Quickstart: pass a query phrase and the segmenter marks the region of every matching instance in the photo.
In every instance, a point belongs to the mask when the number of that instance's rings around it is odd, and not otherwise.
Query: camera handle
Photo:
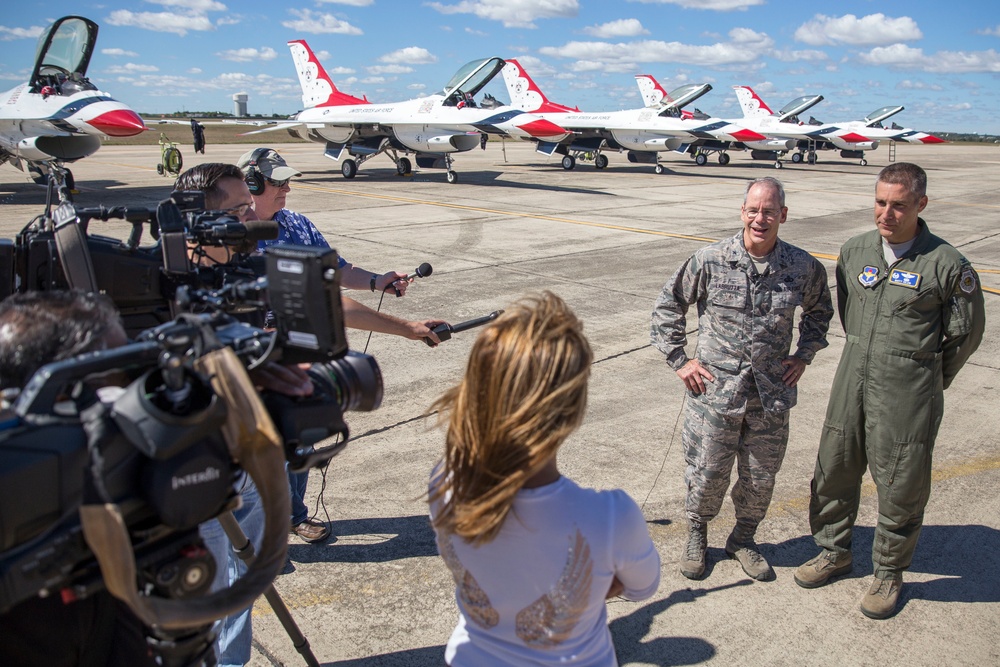
[[[264,596],[282,625],[296,649],[310,667],[320,667],[320,664],[311,650],[308,640],[300,630],[287,607],[272,583],[264,592]],[[236,554],[249,566],[254,558],[254,546],[243,531],[231,511],[226,511],[216,517],[231,543]]]

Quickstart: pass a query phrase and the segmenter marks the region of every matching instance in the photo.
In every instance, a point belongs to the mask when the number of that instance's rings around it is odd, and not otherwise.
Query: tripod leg
[[[312,652],[307,639],[298,628],[287,607],[272,583],[265,592],[264,596],[275,613],[296,649],[304,659],[309,667],[320,667],[320,663]],[[247,537],[233,515],[231,511],[227,511],[216,517],[233,546],[235,553],[248,565],[252,562],[254,555],[254,546]]]

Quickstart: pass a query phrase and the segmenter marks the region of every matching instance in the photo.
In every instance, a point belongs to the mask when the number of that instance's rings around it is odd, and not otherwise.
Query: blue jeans
[[[295,526],[305,521],[309,515],[308,509],[304,501],[309,476],[309,472],[294,473],[289,471],[288,475],[291,503],[291,525]]]
[[[240,612],[217,621],[215,629],[218,634],[216,649],[219,667],[242,666],[250,660],[252,632],[251,617],[252,606]],[[247,566],[232,549],[229,540],[218,521],[214,519],[200,525],[199,530],[208,550],[216,561],[217,569],[211,588],[212,592],[228,587],[246,572]],[[259,553],[264,526],[264,509],[253,481],[245,473],[242,481],[237,483],[243,506],[233,512],[235,518],[254,547],[255,553]]]

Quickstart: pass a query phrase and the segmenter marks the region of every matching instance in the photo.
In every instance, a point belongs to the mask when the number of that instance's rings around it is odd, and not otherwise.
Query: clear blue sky
[[[805,0],[436,0],[297,0],[270,2],[255,0],[174,0],[8,3],[0,19],[0,91],[27,79],[39,31],[55,18],[74,13],[97,21],[101,31],[89,75],[99,87],[140,112],[157,113],[185,110],[233,111],[232,94],[246,91],[251,113],[292,113],[302,108],[300,93],[286,41],[306,38],[341,89],[376,102],[397,101],[435,92],[467,61],[485,56],[517,57],[552,100],[593,111],[640,107],[633,74],[651,73],[667,88],[690,82],[710,82],[715,89],[693,105],[723,118],[740,115],[730,86],[749,83],[775,110],[799,94],[823,94],[826,99],[809,113],[826,122],[859,119],[880,106],[898,103],[907,108],[892,120],[917,130],[1000,133],[1000,3],[995,0],[894,2],[859,0],[818,3]],[[499,78],[487,91],[508,100]]]

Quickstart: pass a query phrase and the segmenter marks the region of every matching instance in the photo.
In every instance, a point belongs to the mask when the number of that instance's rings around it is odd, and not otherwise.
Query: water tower
[[[233,95],[232,99],[234,103],[234,115],[239,118],[243,118],[248,116],[247,106],[248,96],[244,91]]]

